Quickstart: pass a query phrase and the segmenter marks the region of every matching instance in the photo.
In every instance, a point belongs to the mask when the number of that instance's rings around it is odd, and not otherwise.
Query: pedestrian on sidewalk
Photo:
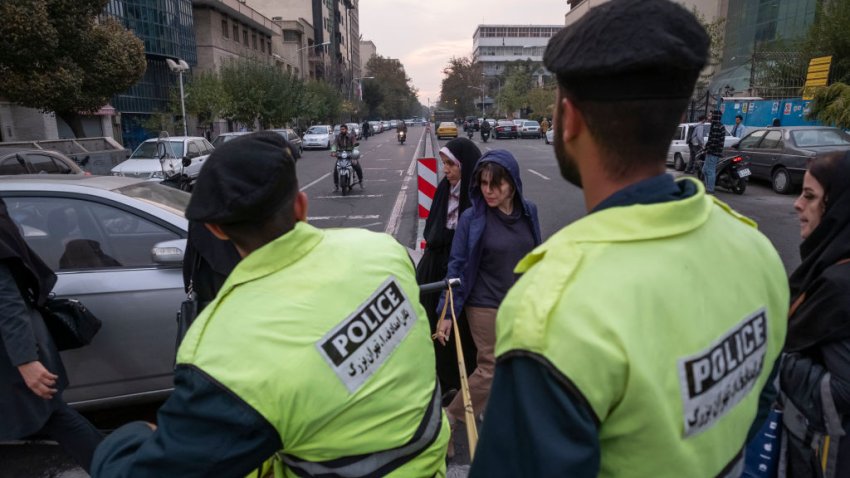
[[[810,163],[804,177],[802,193],[793,205],[800,219],[802,243],[800,247],[802,262],[789,277],[792,303],[789,319],[788,332],[779,377],[782,406],[787,417],[801,416],[803,428],[795,428],[791,419],[784,424],[784,459],[789,477],[850,477],[850,396],[850,154],[844,156],[819,159]],[[770,410],[763,410],[762,417]]]
[[[417,283],[422,284],[440,281],[447,277],[448,266],[452,243],[460,215],[470,207],[469,189],[475,166],[481,155],[477,146],[467,138],[457,138],[448,142],[439,152],[444,172],[444,176],[438,185],[424,229],[425,250],[416,270]],[[444,395],[451,397],[460,387],[459,371],[455,347],[445,347],[435,343],[435,353],[437,373]],[[459,324],[468,375],[474,371],[476,350],[467,321],[462,319]],[[432,330],[436,330],[439,317],[437,309],[439,301],[439,294],[425,294],[420,296],[420,300],[427,314]]]
[[[714,194],[715,190],[716,174],[716,166],[723,153],[726,130],[721,121],[721,112],[718,110],[714,110],[710,118],[710,128],[708,134],[708,139],[705,146],[706,151],[705,162],[703,166],[703,171],[705,182],[705,186],[707,194]]]
[[[700,115],[698,118],[698,123],[690,127],[688,135],[688,144],[690,156],[685,171],[686,174],[693,174],[695,171],[695,166],[696,158],[705,146],[705,138],[708,132],[706,129],[707,124],[705,115]]]
[[[95,449],[102,439],[102,434],[86,419],[64,401],[62,394],[68,385],[68,378],[60,355],[38,309],[44,306],[56,282],[56,275],[27,244],[9,214],[5,202],[0,198],[0,441],[17,440],[33,435],[43,435],[58,442],[64,451],[88,472]]]
[[[444,476],[449,426],[440,409],[439,388],[433,366],[431,333],[418,299],[418,289],[408,252],[391,236],[360,229],[319,229],[307,224],[307,195],[299,190],[294,157],[282,138],[277,133],[261,132],[239,137],[216,149],[201,172],[186,212],[187,219],[204,223],[218,239],[231,241],[242,257],[220,292],[197,319],[178,349],[173,392],[159,411],[156,426],[137,422],[118,428],[98,447],[93,462],[93,477],[228,477],[261,476],[255,470],[270,459],[287,476]]]
[[[489,396],[495,362],[494,349],[496,338],[496,313],[507,292],[517,279],[514,269],[520,259],[541,243],[541,237],[536,205],[523,197],[519,166],[513,155],[508,150],[493,150],[483,155],[476,165],[470,189],[471,207],[461,215],[453,241],[447,278],[461,278],[461,285],[454,290],[454,307],[456,316],[464,310],[477,350],[477,367],[469,377],[470,396],[476,417],[483,413]],[[457,394],[447,408],[448,420],[453,426],[465,416],[462,394]],[[452,328],[450,316],[440,324],[440,336],[449,337]],[[438,307],[440,311],[446,298],[444,294]],[[454,453],[449,444],[449,456]]]
[[[589,10],[585,15],[553,36],[545,51],[544,66],[558,78],[554,120],[556,160],[564,179],[582,189],[588,215],[563,228],[521,261],[515,270],[522,275],[501,304],[498,315],[497,362],[491,393],[470,477],[514,476],[553,477],[740,477],[746,436],[757,409],[758,397],[784,342],[789,290],[780,256],[754,223],[705,195],[702,184],[688,176],[677,181],[666,172],[665,158],[672,138],[708,57],[710,38],[693,13],[670,0],[611,0]],[[700,284],[691,289],[670,294],[670,284]]]

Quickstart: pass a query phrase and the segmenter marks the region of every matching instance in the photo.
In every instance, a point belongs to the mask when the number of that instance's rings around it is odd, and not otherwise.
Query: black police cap
[[[185,214],[187,219],[206,223],[221,224],[262,221],[271,216],[288,196],[298,187],[293,149],[279,134],[271,132],[258,132],[238,137],[223,144],[210,155],[201,171]]]
[[[668,0],[612,0],[592,9],[576,22],[557,33],[549,42],[544,55],[544,63],[547,69],[556,74],[561,85],[577,100],[606,101],[675,98],[685,98],[691,95],[697,78],[707,61],[710,40],[705,30],[692,13]]]

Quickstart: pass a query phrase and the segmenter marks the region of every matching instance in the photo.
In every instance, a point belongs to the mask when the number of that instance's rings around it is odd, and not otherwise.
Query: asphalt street
[[[332,169],[335,161],[327,150],[305,151],[297,166],[300,188],[309,198],[308,220],[319,227],[358,227],[392,234],[404,245],[414,249],[418,224],[415,160],[421,155],[425,127],[409,127],[409,142],[399,145],[392,130],[359,142],[365,181],[362,189],[358,185],[347,197],[333,190]],[[491,140],[484,144],[476,134],[474,140],[482,151],[501,148],[510,150],[520,163],[525,196],[537,204],[544,239],[586,214],[582,191],[561,179],[555,160],[553,148],[540,140]],[[751,183],[743,196],[738,196],[718,189],[717,197],[757,222],[761,231],[770,239],[778,251],[788,272],[799,264],[799,227],[793,208],[794,197],[774,194],[767,184]],[[68,460],[56,446],[39,442],[0,445],[0,477],[76,478],[87,476]],[[96,415],[92,418],[102,429],[112,429],[124,421],[153,418],[152,406]],[[468,469],[468,452],[463,431],[460,427],[456,437],[459,453],[450,464],[449,476],[465,476]],[[440,139],[437,149],[448,141]],[[669,170],[672,175],[682,175]]]

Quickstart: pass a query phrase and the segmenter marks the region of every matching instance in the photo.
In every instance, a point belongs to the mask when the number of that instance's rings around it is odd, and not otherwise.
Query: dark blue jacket
[[[480,259],[482,254],[481,240],[485,231],[487,205],[477,181],[472,180],[469,192],[471,207],[464,211],[459,219],[452,245],[450,260],[448,267],[447,278],[461,278],[461,286],[453,288],[455,314],[459,316],[477,278]],[[476,177],[478,169],[487,162],[493,162],[505,168],[510,174],[516,189],[516,196],[522,204],[523,215],[532,231],[535,247],[541,243],[541,235],[536,205],[523,197],[519,166],[513,155],[508,150],[492,150],[483,155],[476,165],[473,177]],[[445,297],[445,292],[439,303],[437,312],[441,313]]]

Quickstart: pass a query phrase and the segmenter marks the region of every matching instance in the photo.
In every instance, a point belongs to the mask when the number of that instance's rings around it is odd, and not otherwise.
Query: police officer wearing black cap
[[[218,239],[232,242],[241,258],[214,299],[190,327],[178,351],[173,393],[159,411],[156,427],[143,423],[128,424],[111,434],[96,451],[92,467],[93,477],[241,477],[263,467],[255,476],[262,476],[272,467],[288,476],[382,476],[393,472],[401,476],[435,476],[444,474],[449,427],[440,407],[440,395],[434,368],[421,365],[434,362],[429,323],[419,302],[414,270],[406,250],[390,236],[359,229],[320,230],[307,224],[307,196],[299,191],[292,149],[278,134],[266,132],[243,136],[217,148],[204,165],[185,215],[189,220],[203,223]]]
[[[556,156],[562,177],[583,190],[588,215],[558,232],[520,261],[515,272],[523,274],[501,305],[497,320],[496,369],[481,436],[470,477],[530,476],[541,477],[740,477],[747,432],[756,412],[759,393],[784,342],[788,295],[782,263],[769,241],[756,230],[753,223],[705,194],[703,186],[692,178],[677,180],[665,173],[665,154],[708,54],[709,37],[692,13],[667,0],[612,0],[594,8],[550,40],[544,58],[545,66],[559,78],[554,120]]]

